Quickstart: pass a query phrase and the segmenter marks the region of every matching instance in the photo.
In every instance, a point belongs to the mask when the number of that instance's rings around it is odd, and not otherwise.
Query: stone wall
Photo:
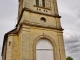
[[[58,30],[48,29],[36,27],[29,26],[23,25],[21,32],[20,36],[21,34],[21,40],[20,38],[21,42],[21,46],[20,44],[21,48],[21,50],[20,51],[21,53],[20,56],[21,54],[20,59],[23,60],[35,60],[36,58],[36,47],[35,49],[37,41],[41,38],[44,38],[49,40],[49,42],[50,40],[53,45],[54,53],[55,58],[53,59],[56,60],[60,60],[64,59],[65,60],[65,54],[64,47],[64,43],[63,39],[62,32]]]

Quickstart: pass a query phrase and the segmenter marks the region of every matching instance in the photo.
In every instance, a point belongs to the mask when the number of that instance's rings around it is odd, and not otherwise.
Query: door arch
[[[45,39],[41,39],[37,41],[36,46],[36,60],[54,60],[53,47],[53,46],[49,40]]]

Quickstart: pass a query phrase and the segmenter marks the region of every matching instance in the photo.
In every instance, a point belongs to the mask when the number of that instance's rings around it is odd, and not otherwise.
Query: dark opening
[[[9,47],[11,45],[11,41],[9,41]]]
[[[43,16],[41,19],[41,21],[47,22],[46,21],[46,20]]]
[[[42,0],[42,6],[45,7],[45,0]]]
[[[39,0],[36,0],[36,5],[39,6]]]

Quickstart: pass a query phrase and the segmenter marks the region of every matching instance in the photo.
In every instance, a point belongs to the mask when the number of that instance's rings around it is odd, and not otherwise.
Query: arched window
[[[51,43],[51,42],[46,39],[41,39],[37,42],[36,47],[36,60],[54,60],[53,51],[53,47]]]
[[[45,0],[43,0],[41,1],[43,2],[39,2],[40,0],[36,0],[36,4],[38,7],[40,3],[42,4],[42,7],[45,7]]]
[[[36,5],[39,6],[39,0],[36,0]]]
[[[45,0],[42,0],[42,6],[45,7]]]

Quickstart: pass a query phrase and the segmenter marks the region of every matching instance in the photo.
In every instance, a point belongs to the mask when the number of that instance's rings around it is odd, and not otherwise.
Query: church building
[[[14,29],[10,31],[5,34],[3,43],[2,52],[2,60],[66,60],[65,52],[64,43],[63,36],[63,32],[62,32],[63,30],[61,26],[60,20],[61,16],[59,16],[57,4],[57,1],[55,0],[18,0],[19,2],[18,15],[17,24],[15,28],[16,29]]]

